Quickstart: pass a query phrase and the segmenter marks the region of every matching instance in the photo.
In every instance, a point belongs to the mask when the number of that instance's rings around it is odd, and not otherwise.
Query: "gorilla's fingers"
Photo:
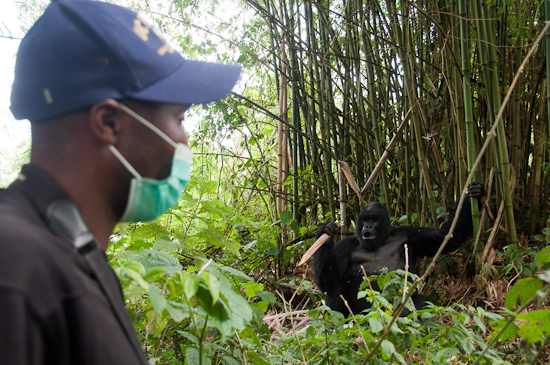
[[[468,196],[472,198],[480,198],[486,195],[485,194],[485,193],[483,185],[478,181],[473,181],[468,191]]]
[[[334,235],[334,234],[337,230],[339,227],[339,225],[335,222],[329,222],[325,227],[324,232],[330,236]]]

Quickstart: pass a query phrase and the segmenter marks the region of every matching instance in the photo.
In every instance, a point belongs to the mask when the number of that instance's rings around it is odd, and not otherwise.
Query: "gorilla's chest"
[[[352,253],[351,257],[352,267],[352,272],[361,271],[361,266],[363,266],[368,275],[378,274],[383,268],[387,268],[389,272],[399,269],[403,269],[405,262],[402,242],[396,241],[392,242],[389,242],[383,245],[376,251],[370,252],[365,250],[360,247]]]

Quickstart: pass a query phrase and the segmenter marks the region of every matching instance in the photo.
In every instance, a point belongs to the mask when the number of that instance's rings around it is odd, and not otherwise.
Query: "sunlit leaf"
[[[191,275],[185,275],[184,278],[184,293],[187,299],[189,300],[194,297],[198,289],[199,282],[199,278],[195,275],[193,274],[189,274]]]
[[[372,317],[368,319],[369,325],[373,333],[376,333],[381,331],[385,328],[384,327],[380,318],[374,318]]]
[[[160,251],[148,250],[142,250],[139,254],[132,257],[128,260],[140,262],[145,268],[147,273],[153,270],[157,269],[161,269],[168,273],[172,273],[180,270],[183,268],[176,258],[166,253]]]
[[[149,286],[148,294],[155,311],[157,314],[161,314],[164,310],[166,307],[167,303],[166,298],[162,294],[157,286],[157,285],[151,283]]]
[[[256,292],[262,291],[264,287],[263,284],[257,283],[250,283],[242,286],[245,288],[245,294],[246,294],[248,298],[253,298],[255,295],[256,297]]]
[[[542,289],[542,283],[540,279],[534,278],[525,278],[517,281],[506,295],[505,304],[507,308],[512,309],[516,306],[517,300],[519,297],[521,306],[526,303],[530,298],[536,295],[538,290]]]
[[[158,251],[162,251],[171,252],[176,250],[181,246],[177,243],[172,241],[169,237],[165,236],[166,237],[161,237],[156,239],[153,245],[153,249]]]
[[[536,257],[536,262],[537,266],[542,267],[550,267],[550,245],[539,252]]]

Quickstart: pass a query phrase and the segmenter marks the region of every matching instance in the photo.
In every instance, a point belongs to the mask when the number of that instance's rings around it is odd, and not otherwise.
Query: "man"
[[[17,119],[30,119],[32,128],[31,162],[23,168],[17,180],[7,190],[0,190],[0,353],[0,364],[102,364],[147,364],[126,310],[119,284],[104,255],[113,229],[118,221],[138,221],[154,219],[176,204],[189,178],[192,155],[181,123],[184,113],[191,104],[211,102],[225,97],[239,79],[241,67],[185,60],[140,16],[126,8],[94,1],[54,1],[22,40],[17,57],[10,108]]]

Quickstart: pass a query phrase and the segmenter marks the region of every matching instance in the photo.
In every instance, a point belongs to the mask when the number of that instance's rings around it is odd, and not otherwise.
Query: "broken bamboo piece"
[[[312,245],[305,253],[300,261],[297,265],[297,266],[301,266],[302,265],[322,246],[331,236],[325,233],[323,233]]]

